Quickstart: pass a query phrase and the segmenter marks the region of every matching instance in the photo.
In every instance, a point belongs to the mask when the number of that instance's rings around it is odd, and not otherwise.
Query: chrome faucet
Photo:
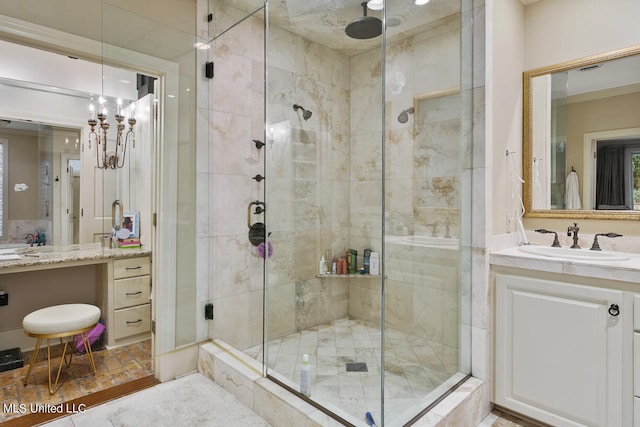
[[[567,234],[568,237],[573,237],[573,244],[570,248],[580,249],[580,247],[578,243],[578,236],[579,228],[576,222],[574,225],[568,227]]]

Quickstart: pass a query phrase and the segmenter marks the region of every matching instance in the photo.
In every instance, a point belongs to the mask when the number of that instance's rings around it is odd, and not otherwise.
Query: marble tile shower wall
[[[300,330],[346,316],[348,304],[347,284],[343,281],[316,278],[319,258],[328,250],[338,255],[348,248],[349,210],[349,85],[350,65],[347,57],[323,46],[276,27],[270,27],[269,40],[268,96],[267,165],[267,201],[270,211],[269,222],[274,253],[268,264],[268,323],[270,339],[287,335]],[[301,113],[292,110],[295,103],[313,112],[311,118],[305,121]]]
[[[445,236],[448,224],[450,237],[459,237],[460,187],[461,164],[460,159],[460,97],[446,102],[439,98],[430,102],[428,96],[460,86],[460,16],[453,16],[438,21],[429,29],[388,46],[386,61],[386,103],[385,107],[387,140],[385,158],[385,234],[420,234]],[[351,58],[351,159],[350,240],[352,247],[380,249],[382,230],[380,189],[382,176],[381,149],[382,132],[381,123],[381,58],[379,50],[375,49]],[[349,315],[370,322],[380,322],[380,283],[376,280],[351,280]],[[400,281],[387,289],[388,301],[397,301],[387,306],[387,319],[393,319],[394,327],[415,333],[416,319],[412,315],[403,326],[397,322],[412,311],[407,292],[413,293],[415,283],[404,283]],[[400,268],[408,268],[407,274],[414,274],[413,264],[400,265],[399,246],[393,246],[384,258],[387,268],[396,271]],[[417,110],[406,123],[400,123],[396,117],[410,106]],[[427,119],[428,127],[421,128],[413,125],[420,119]],[[397,75],[404,76],[405,86],[397,85]]]
[[[268,135],[264,136],[264,55],[263,14],[259,13],[214,41],[205,59],[216,63],[214,80],[201,82],[209,94],[208,100],[201,100],[200,122],[205,123],[208,143],[199,145],[198,164],[199,219],[207,235],[199,239],[199,275],[210,284],[210,297],[214,305],[215,320],[211,335],[241,349],[262,343],[262,262],[257,250],[247,239],[246,210],[250,201],[266,199],[274,255],[268,260],[269,336],[273,338],[347,315],[347,287],[345,283],[333,284],[316,279],[318,259],[328,248],[335,254],[347,248],[349,192],[349,84],[350,66],[348,57],[276,27],[270,27],[267,107],[270,123]],[[226,23],[217,25],[217,31],[241,19],[245,15],[227,6],[213,5],[214,21]],[[297,103],[314,113],[307,122],[291,107]],[[259,151],[252,142],[253,138],[266,141],[266,147]],[[269,177],[260,183],[252,179],[257,173]],[[252,215],[252,221],[265,221],[263,216]],[[268,156],[265,172],[262,156]]]

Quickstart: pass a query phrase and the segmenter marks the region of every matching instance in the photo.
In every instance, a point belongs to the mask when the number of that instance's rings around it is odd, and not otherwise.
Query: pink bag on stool
[[[87,335],[90,345],[93,345],[102,335],[105,329],[106,329],[103,323],[99,322],[96,326],[87,333]],[[86,351],[82,340],[80,335],[76,335],[74,344],[77,353],[83,353]]]

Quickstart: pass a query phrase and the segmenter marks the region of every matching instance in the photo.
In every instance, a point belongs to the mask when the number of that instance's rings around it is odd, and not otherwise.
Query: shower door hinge
[[[205,76],[210,79],[214,77],[214,62],[206,62],[205,65]]]
[[[213,305],[212,303],[208,303],[206,304],[205,305],[205,319],[210,320],[211,320],[214,318],[213,311]]]
[[[156,328],[156,324],[155,320],[152,320],[151,323],[151,333],[154,334],[155,334]]]
[[[207,20],[208,22],[212,22],[213,20],[213,14],[211,13],[210,12],[207,16]]]
[[[157,226],[157,213],[153,213],[152,220],[152,224],[154,227]]]

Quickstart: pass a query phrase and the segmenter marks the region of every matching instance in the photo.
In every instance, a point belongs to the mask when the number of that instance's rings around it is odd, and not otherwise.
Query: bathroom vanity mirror
[[[147,95],[138,100],[137,76],[134,72],[0,41],[0,54],[13,59],[0,72],[0,142],[2,175],[0,206],[0,245],[11,246],[28,244],[28,236],[38,233],[42,237],[39,243],[49,246],[64,246],[99,242],[112,229],[111,206],[113,200],[121,200],[126,210],[148,210],[149,200],[144,205],[138,190],[139,184],[150,180],[149,166],[137,166],[142,158],[150,156],[150,107],[153,102]],[[114,151],[117,124],[115,118],[116,110],[128,118],[132,103],[136,104],[136,150],[130,141],[126,156],[120,155],[122,168],[106,169],[99,167],[94,135],[89,145],[91,106],[96,110],[103,108],[110,124],[107,141],[108,153]],[[49,67],[34,66],[45,60]],[[130,128],[125,119],[124,133]]]
[[[34,245],[50,244],[66,245],[79,243],[79,232],[81,165],[80,151],[81,129],[3,118],[0,121],[0,167],[2,178],[1,182],[0,215],[2,243],[11,245],[24,244],[29,240],[35,240]],[[6,93],[7,89],[4,83],[0,83],[0,90]],[[29,237],[38,233],[37,238]]]
[[[523,77],[523,188],[525,215],[531,217],[640,219],[640,85],[640,45],[525,72]]]

